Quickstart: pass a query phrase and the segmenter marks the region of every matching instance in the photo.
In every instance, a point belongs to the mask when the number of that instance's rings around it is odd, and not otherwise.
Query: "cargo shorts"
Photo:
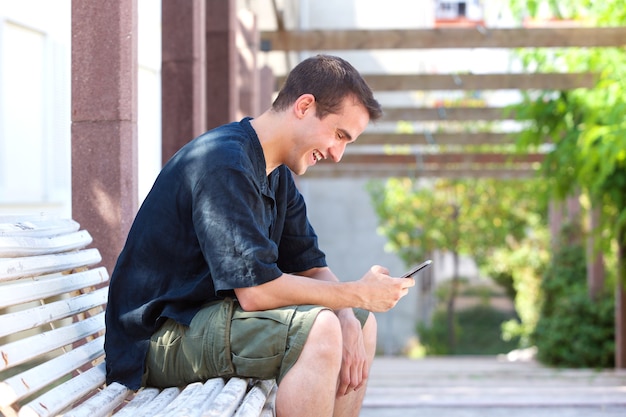
[[[271,310],[248,312],[244,311],[235,300],[227,299],[206,304],[195,316],[188,327],[170,319],[151,337],[143,385],[159,387],[178,386],[217,377],[230,377],[234,376],[264,379],[276,379],[278,384],[298,359],[314,322],[319,312],[328,308],[312,305],[290,306]],[[354,308],[355,314],[363,326],[370,312]]]

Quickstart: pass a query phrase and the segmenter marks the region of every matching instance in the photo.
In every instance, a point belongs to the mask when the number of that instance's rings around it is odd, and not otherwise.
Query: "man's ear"
[[[302,119],[308,112],[315,111],[315,97],[311,94],[303,94],[296,100],[293,107],[297,117]]]

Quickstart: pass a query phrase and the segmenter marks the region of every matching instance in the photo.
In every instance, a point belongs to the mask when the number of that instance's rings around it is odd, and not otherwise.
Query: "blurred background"
[[[170,87],[171,47],[167,45],[176,29],[174,9],[210,14],[225,3],[236,23],[232,43],[238,53],[230,71],[245,67],[234,82],[240,102],[228,121],[265,111],[288,70],[306,57],[322,52],[343,56],[364,75],[385,110],[385,117],[367,130],[338,165],[320,164],[296,180],[308,203],[309,215],[333,271],[344,280],[359,279],[372,264],[383,264],[395,275],[430,257],[434,267],[420,274],[417,285],[392,311],[379,315],[379,354],[387,355],[509,354],[536,355],[548,364],[601,367],[624,366],[623,269],[626,180],[625,152],[624,15],[617,0],[594,4],[583,2],[479,0],[455,1],[419,0],[245,0],[222,2],[136,0],[137,82],[137,153],[136,190],[139,205],[149,190],[173,141],[164,137],[170,120],[163,110],[174,106],[162,89]],[[79,4],[68,0],[0,0],[0,214],[37,212],[72,218],[75,212],[72,201],[72,8]],[[207,114],[218,99],[207,88]],[[107,44],[93,44],[92,54],[97,55]],[[202,64],[210,68],[212,57],[207,53]],[[209,120],[201,125],[205,130],[217,124]],[[567,342],[580,339],[579,347]]]

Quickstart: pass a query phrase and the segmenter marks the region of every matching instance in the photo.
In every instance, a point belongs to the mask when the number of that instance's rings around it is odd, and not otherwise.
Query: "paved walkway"
[[[375,359],[363,408],[360,417],[527,417],[609,417],[626,416],[626,370],[596,370],[553,369],[542,366],[533,361],[528,362],[512,362],[493,356],[480,357],[455,357],[429,358],[417,360],[380,357]]]

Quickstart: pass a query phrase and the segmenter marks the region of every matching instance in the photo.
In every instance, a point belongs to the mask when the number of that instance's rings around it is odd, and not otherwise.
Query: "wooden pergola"
[[[383,122],[435,122],[439,128],[436,134],[426,130],[409,134],[395,133],[365,133],[346,154],[341,164],[322,164],[306,174],[308,178],[355,176],[379,177],[396,176],[435,177],[523,177],[533,175],[542,159],[542,154],[520,155],[498,151],[492,154],[479,153],[465,148],[469,146],[513,144],[515,140],[515,132],[509,133],[483,131],[459,133],[445,128],[452,124],[479,122],[501,122],[514,119],[514,114],[504,107],[462,107],[438,105],[434,107],[386,107]],[[475,27],[402,30],[355,30],[265,31],[261,33],[262,50],[290,52],[377,50],[492,48],[515,48],[622,47],[626,42],[626,27],[575,27],[488,29],[482,26]],[[508,90],[549,90],[560,91],[581,88],[593,88],[598,75],[591,73],[501,73],[479,74],[409,74],[363,74],[374,92],[391,91],[485,91]],[[407,145],[435,145],[423,150],[407,152]],[[361,153],[358,148],[365,145],[379,148],[379,152]],[[453,153],[437,149],[456,145]],[[284,81],[284,76],[278,76],[276,88]],[[389,150],[390,146],[400,146],[399,151]]]
[[[340,177],[486,177],[508,178],[533,176],[544,157],[542,153],[520,154],[505,150],[515,148],[495,145],[512,145],[515,141],[515,134],[492,131],[459,132],[459,129],[445,129],[453,124],[479,122],[502,122],[515,119],[513,112],[504,107],[478,106],[444,106],[439,104],[432,107],[386,107],[383,122],[435,122],[439,128],[435,134],[427,130],[410,133],[386,133],[366,132],[347,150],[340,164],[320,164],[307,174],[307,178]],[[489,29],[479,25],[474,27],[403,30],[335,30],[287,31],[280,23],[277,30],[261,32],[261,48],[266,51],[298,52],[409,49],[490,48],[585,48],[624,47],[626,43],[626,27],[536,27],[501,29]],[[397,75],[383,74],[363,74],[375,93],[383,91],[429,91],[546,90],[559,91],[594,87],[597,80],[597,73],[536,73],[436,74],[410,73]],[[618,285],[616,296],[616,367],[626,367],[626,293],[622,285]],[[597,288],[603,280],[602,258],[589,259],[588,278],[590,288]],[[496,150],[492,154],[473,150],[482,145],[492,145]],[[560,224],[563,215],[568,215],[562,211],[553,214],[554,224]],[[375,148],[373,152],[359,152],[360,147]],[[283,77],[277,77],[276,89],[283,83]],[[590,222],[593,226],[596,213],[592,213]],[[569,215],[578,210],[570,208]]]

